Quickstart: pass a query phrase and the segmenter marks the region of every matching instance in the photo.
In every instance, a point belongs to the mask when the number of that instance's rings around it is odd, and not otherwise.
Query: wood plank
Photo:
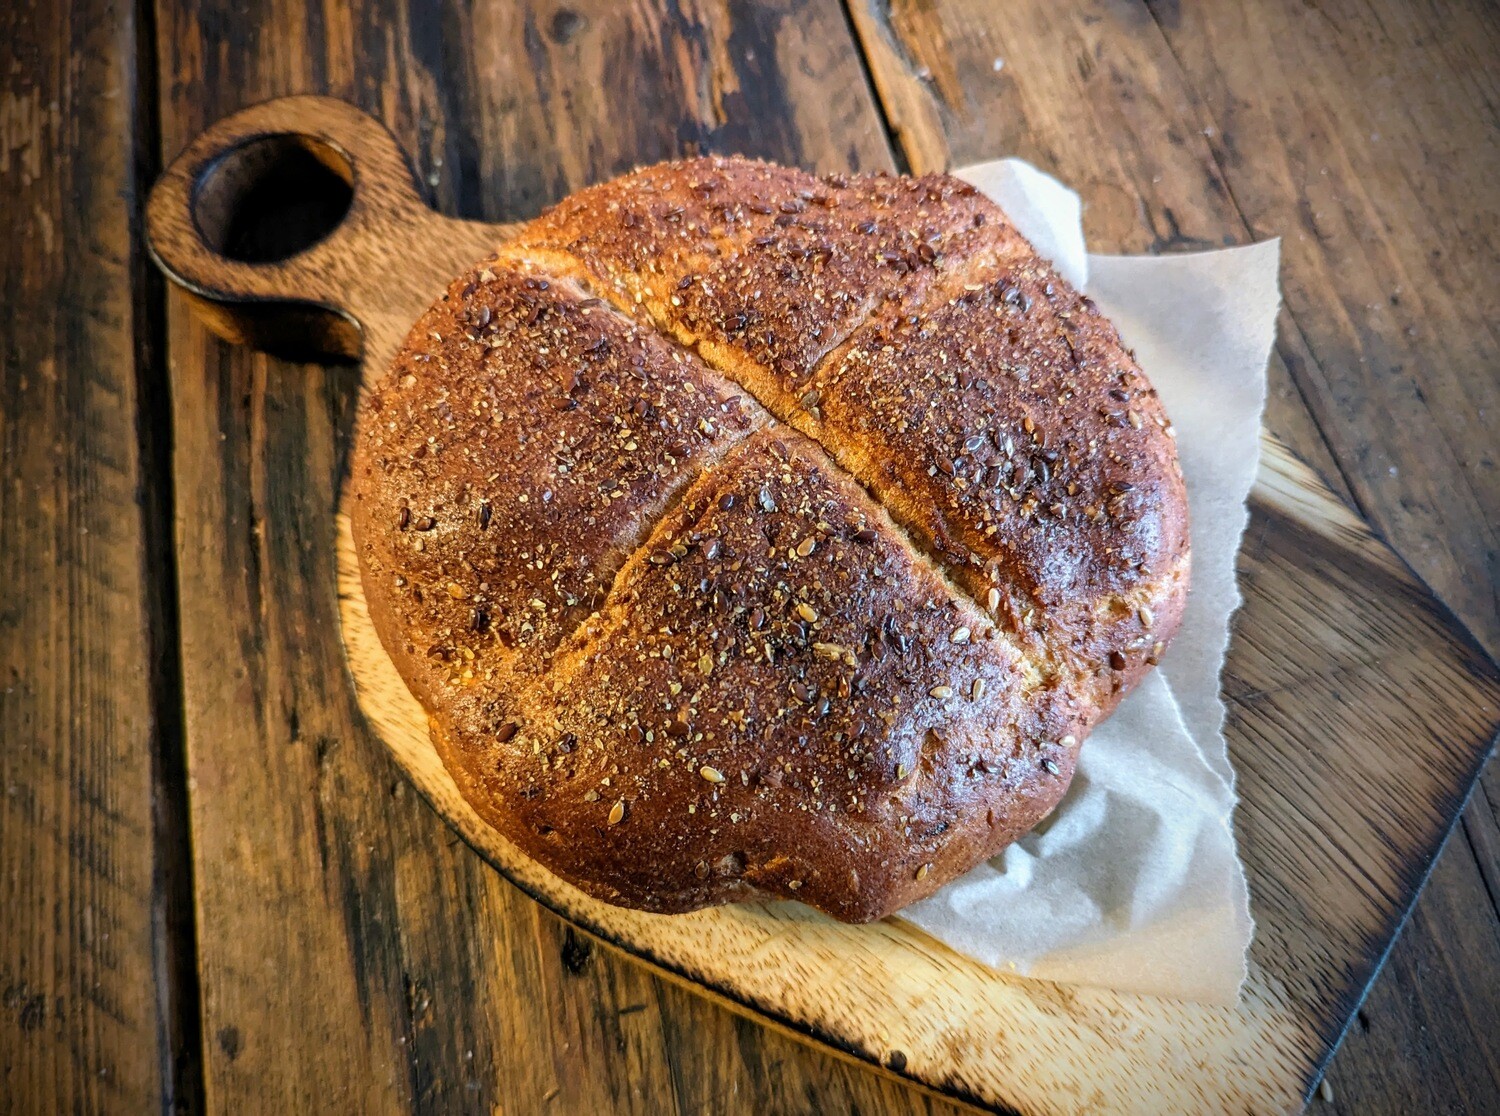
[[[1249,6],[1112,3],[1072,5],[1065,18],[1042,4],[1001,12],[973,2],[875,5],[849,0],[883,102],[913,162],[964,161],[1014,152],[1035,160],[1083,189],[1089,241],[1110,251],[1169,250],[1282,234],[1286,297],[1267,422],[1363,509],[1494,654],[1496,522],[1500,504],[1493,458],[1494,375],[1495,195],[1483,187],[1496,170],[1493,82],[1481,62],[1495,53],[1495,11],[1475,3],[1436,9],[1391,3],[1310,6],[1275,2]],[[1338,1093],[1395,1110],[1399,1097],[1428,1096],[1452,1104],[1474,1095],[1494,1059],[1493,1029],[1473,1026],[1494,1004],[1481,990],[1500,987],[1500,969],[1482,946],[1499,932],[1500,845],[1493,792],[1478,794],[1415,916],[1393,953],[1333,1078]],[[1489,1050],[1453,1071],[1448,1051]],[[1462,963],[1466,979],[1443,982],[1434,974]],[[1429,988],[1422,1001],[1392,990]]]
[[[0,1111],[138,1113],[192,1101],[178,1086],[183,1037],[175,1028],[178,909],[171,905],[177,864],[169,840],[173,791],[161,784],[161,760],[180,744],[159,705],[171,692],[158,540],[168,529],[155,485],[152,392],[136,376],[150,377],[151,319],[135,295],[148,274],[137,230],[138,186],[154,172],[131,139],[150,132],[150,111],[138,98],[132,13],[85,0],[74,4],[20,3],[1,6],[0,151],[0,304],[6,311],[0,354],[0,576],[8,590],[0,615],[0,1085]]]
[[[731,1017],[584,940],[489,871],[416,797],[357,715],[339,647],[333,571],[333,507],[352,414],[354,376],[233,351],[210,338],[178,299],[169,303],[186,691],[210,1108],[228,1110],[306,1107],[655,1112],[786,1107],[836,1111],[935,1111],[925,1097]],[[169,156],[217,116],[272,94],[321,91],[350,97],[395,129],[443,210],[493,219],[528,215],[573,188],[636,163],[702,149],[738,149],[822,167],[886,165],[889,155],[842,15],[834,5],[775,5],[732,13],[719,4],[409,4],[387,0],[325,6],[202,4],[162,3],[158,39],[163,66],[163,152]]]
[[[1239,211],[1254,236],[1282,235],[1287,311],[1308,345],[1306,364],[1296,370],[1300,388],[1343,468],[1360,508],[1493,654],[1500,653],[1500,479],[1495,453],[1500,387],[1500,197],[1492,184],[1500,167],[1496,106],[1500,99],[1500,11],[1488,3],[1412,5],[1393,0],[1348,0],[1311,7],[1288,0],[1230,9],[1224,6],[1152,4],[1163,39],[1194,89],[1211,130],[1205,141]]]

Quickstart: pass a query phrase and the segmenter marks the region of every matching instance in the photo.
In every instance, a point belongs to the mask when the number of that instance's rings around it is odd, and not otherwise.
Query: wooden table
[[[416,797],[359,725],[339,648],[330,548],[335,458],[354,406],[352,374],[233,350],[212,338],[157,277],[143,249],[139,209],[162,162],[216,117],[264,97],[310,91],[346,96],[385,120],[414,155],[439,209],[493,220],[527,216],[571,189],[644,161],[699,151],[741,151],[817,168],[934,168],[1006,153],[1028,158],[1081,190],[1090,245],[1105,252],[1171,251],[1283,236],[1285,292],[1267,422],[1372,521],[1493,655],[1500,651],[1500,298],[1499,12],[1481,3],[1180,3],[1175,0],[847,0],[766,3],[330,0],[326,3],[23,1],[0,7],[0,341],[0,789],[0,1112],[172,1109],[533,1112],[949,1112],[946,1105],[749,1023],[592,946],[487,870]],[[1329,1073],[1334,1107],[1363,1112],[1491,1109],[1500,1084],[1500,778],[1491,766]]]

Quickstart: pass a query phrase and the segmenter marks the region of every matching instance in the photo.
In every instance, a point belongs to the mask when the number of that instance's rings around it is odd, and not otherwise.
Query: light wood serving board
[[[1257,923],[1249,983],[1239,1008],[1225,1009],[1026,980],[991,972],[896,919],[863,927],[845,926],[795,904],[744,905],[680,916],[652,916],[594,902],[519,853],[467,807],[428,739],[425,715],[382,650],[364,603],[346,514],[330,525],[328,544],[337,548],[343,638],[355,690],[369,724],[432,805],[492,865],[525,892],[597,938],[739,1011],[953,1098],[1004,1111],[1282,1111],[1297,1108],[1312,1088],[1409,910],[1492,745],[1500,711],[1500,674],[1386,545],[1276,440],[1267,434],[1239,568],[1245,594],[1224,677],[1230,747],[1242,798],[1236,821]],[[195,140],[159,180],[147,207],[150,244],[158,261],[224,337],[269,348],[292,347],[361,359],[367,383],[383,371],[412,322],[454,277],[507,236],[507,226],[449,219],[425,207],[395,139],[378,122],[339,100],[299,96],[265,103],[224,119]],[[236,208],[252,191],[296,161],[317,163],[353,188],[348,212],[326,238],[284,259],[256,263],[221,255]]]

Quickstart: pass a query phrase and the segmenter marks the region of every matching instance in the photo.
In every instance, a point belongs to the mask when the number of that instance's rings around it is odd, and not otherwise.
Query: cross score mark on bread
[[[430,308],[363,409],[354,468],[354,527],[371,615],[401,674],[431,715],[434,741],[467,798],[488,822],[557,874],[604,900],[664,912],[767,896],[796,897],[847,921],[876,919],[930,892],[1033,828],[1066,791],[1080,742],[1154,663],[1177,628],[1188,584],[1187,508],[1169,425],[1154,392],[1106,319],[1040,260],[994,205],[954,178],[813,175],[731,157],[664,164],[579,192],[543,214]]]

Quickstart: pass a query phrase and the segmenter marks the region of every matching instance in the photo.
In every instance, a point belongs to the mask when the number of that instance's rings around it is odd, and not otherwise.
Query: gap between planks
[[[138,456],[141,479],[140,506],[144,537],[142,577],[148,658],[148,700],[152,717],[151,814],[153,835],[152,896],[153,975],[159,1008],[162,1112],[199,1113],[206,1111],[191,822],[189,808],[179,592],[176,556],[176,511],[172,456],[174,444],[168,367],[165,282],[146,248],[144,209],[149,190],[163,168],[155,0],[134,0],[126,83],[132,99],[128,206],[130,215],[130,266]]]

